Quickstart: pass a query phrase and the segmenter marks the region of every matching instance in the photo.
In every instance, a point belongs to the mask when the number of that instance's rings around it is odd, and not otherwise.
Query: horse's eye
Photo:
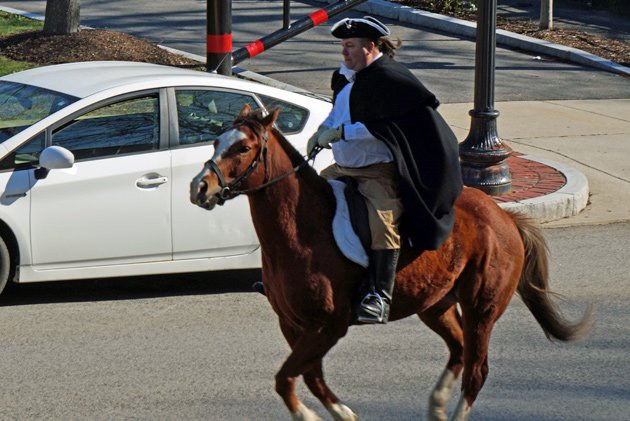
[[[239,149],[239,153],[243,154],[247,153],[252,149],[248,146],[243,146]]]

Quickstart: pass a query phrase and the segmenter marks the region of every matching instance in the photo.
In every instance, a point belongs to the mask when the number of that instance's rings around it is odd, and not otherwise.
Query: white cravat
[[[353,168],[362,167],[378,163],[385,163],[393,161],[393,156],[388,148],[384,143],[373,136],[362,122],[351,123],[349,103],[350,93],[353,87],[355,77],[357,72],[341,63],[339,71],[349,82],[337,95],[333,109],[323,124],[330,127],[338,127],[344,124],[344,140],[332,144],[333,153],[336,163],[342,166]],[[381,53],[375,60],[382,55]]]
[[[339,73],[344,76],[345,76],[348,81],[350,82],[354,82],[356,75],[356,71],[349,68],[344,64],[346,63],[341,62],[340,64]]]

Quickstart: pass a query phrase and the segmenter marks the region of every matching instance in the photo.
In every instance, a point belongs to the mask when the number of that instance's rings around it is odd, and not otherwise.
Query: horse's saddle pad
[[[332,187],[336,200],[336,212],[333,221],[333,231],[334,237],[339,248],[346,257],[353,262],[367,268],[369,264],[369,258],[366,252],[366,247],[369,247],[369,228],[367,220],[367,213],[364,201],[356,189],[356,187],[352,185],[353,181],[348,181],[349,185],[345,182],[340,180],[328,180]]]

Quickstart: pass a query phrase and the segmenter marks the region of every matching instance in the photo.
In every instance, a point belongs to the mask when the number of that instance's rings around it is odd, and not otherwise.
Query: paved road
[[[288,352],[270,308],[262,296],[245,291],[253,275],[243,274],[235,278],[194,276],[76,283],[30,285],[9,291],[1,300],[0,316],[2,392],[0,396],[0,419],[139,419],[272,420],[289,419],[273,390],[273,376]],[[604,226],[545,230],[553,257],[551,269],[554,289],[575,301],[562,307],[570,317],[576,315],[590,299],[597,303],[597,323],[587,340],[572,345],[549,343],[517,297],[494,329],[490,357],[491,373],[473,412],[472,420],[621,420],[630,415],[630,360],[626,357],[630,344],[630,290],[627,286],[627,240],[630,236],[630,223]],[[325,368],[333,389],[367,421],[424,419],[428,392],[445,361],[445,347],[437,337],[413,317],[382,327],[355,328],[330,354]],[[321,407],[301,387],[301,396],[324,416]]]
[[[539,60],[533,58],[538,55],[498,48],[496,60],[496,101],[625,98],[630,90],[630,79],[597,70],[544,58]],[[82,23],[89,26],[127,32],[167,46],[200,55],[205,55],[206,0],[153,1],[137,0],[81,0]],[[474,57],[475,43],[470,39],[414,28],[383,19],[404,43],[398,57],[445,103],[473,102]],[[290,84],[328,95],[330,74],[338,65],[338,44],[329,34],[330,22],[313,29],[254,58],[241,63],[242,67]],[[278,1],[233,0],[233,31],[235,48],[240,47],[282,26],[282,3]],[[45,0],[0,0],[1,5],[43,14],[45,10]],[[296,19],[324,6],[311,0],[292,1],[292,18]],[[358,12],[342,16],[362,16]]]

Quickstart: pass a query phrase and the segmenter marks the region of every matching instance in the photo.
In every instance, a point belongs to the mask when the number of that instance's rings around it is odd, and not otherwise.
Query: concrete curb
[[[358,5],[354,9],[359,11],[384,17],[413,25],[471,38],[476,38],[476,23],[460,19],[433,13],[389,2],[385,0],[369,0],[366,2]],[[496,44],[549,56],[619,74],[630,76],[630,68],[624,66],[581,50],[518,34],[503,30],[497,28],[496,35]],[[335,3],[337,0],[315,0],[321,3]]]
[[[538,162],[555,169],[563,174],[566,179],[566,184],[558,190],[549,194],[535,198],[518,201],[502,203],[500,205],[502,208],[516,211],[524,214],[540,223],[553,221],[577,215],[587,206],[589,198],[589,185],[586,176],[580,172],[566,165],[553,161],[530,155],[525,155],[520,158]]]
[[[31,19],[44,21],[45,17],[41,15],[28,12],[0,5],[0,10],[11,14],[20,15]]]

